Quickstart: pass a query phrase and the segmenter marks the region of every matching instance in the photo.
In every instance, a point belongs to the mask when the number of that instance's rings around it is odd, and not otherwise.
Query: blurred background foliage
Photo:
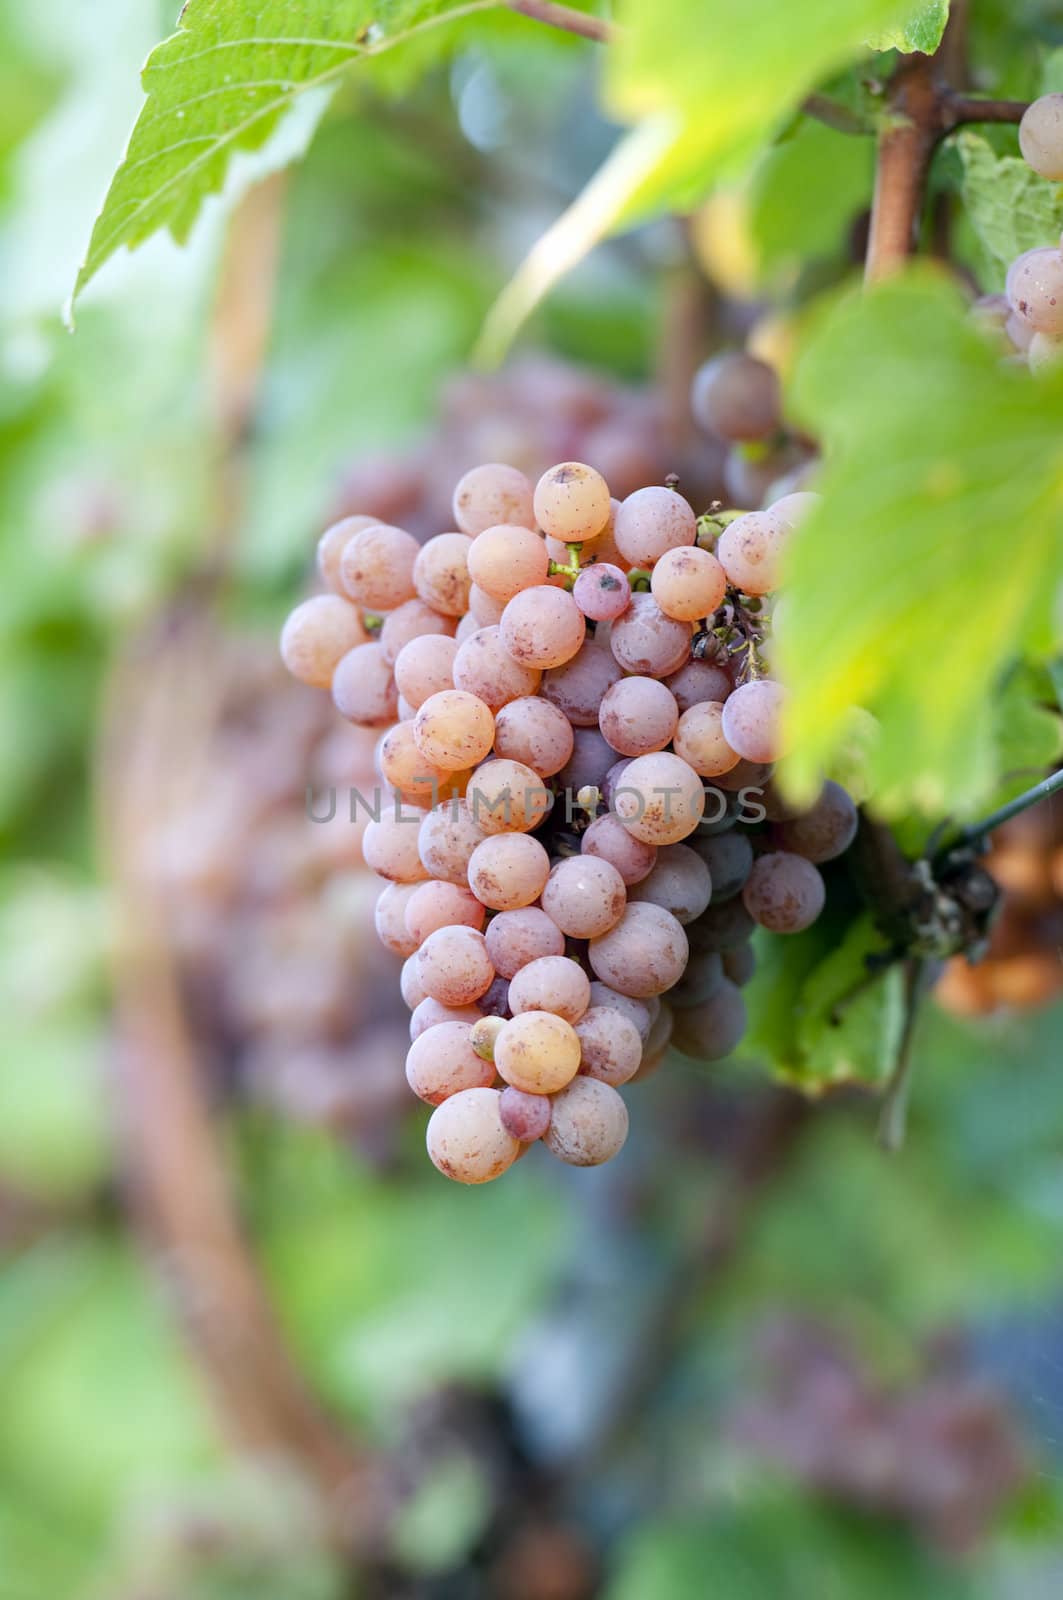
[[[496,1189],[448,1188],[421,1159],[416,1111],[379,1138],[329,1130],[232,1093],[222,1069],[214,1091],[235,1185],[282,1324],[308,1380],[337,1416],[394,1461],[386,1552],[354,1575],[329,1549],[312,1492],[277,1461],[233,1456],[174,1325],[168,1262],[143,1253],[122,1137],[129,1123],[108,969],[115,942],[113,899],[98,859],[94,776],[110,675],[148,619],[167,614],[225,552],[222,616],[232,638],[271,640],[351,465],[419,440],[516,261],[596,169],[613,136],[595,108],[593,65],[573,41],[527,26],[473,38],[398,101],[372,78],[338,97],[303,163],[269,182],[279,234],[267,352],[233,357],[224,210],[211,203],[186,252],[160,237],[109,267],[83,297],[73,337],[60,317],[93,216],[140,100],[137,69],[174,20],[172,3],[100,0],[90,8],[9,0],[0,11],[0,1056],[0,1600],[304,1600],[352,1594],[528,1600],[913,1595],[961,1600],[1048,1600],[1063,1583],[1062,1013],[1060,1007],[969,1022],[928,1014],[910,1146],[896,1162],[876,1150],[862,1101],[842,1098],[801,1119],[767,1173],[741,1167],[749,1084],[677,1065],[649,1085],[620,1171],[547,1173],[532,1159]],[[663,219],[597,252],[545,302],[527,342],[630,383],[666,378],[670,285],[690,271],[690,241],[736,338],[754,327],[784,367],[801,318],[763,312],[845,279],[871,173],[868,146],[807,122],[714,198],[689,231]],[[257,389],[249,423],[228,385],[234,366]],[[1035,68],[1009,60],[1001,76],[1023,93]],[[246,156],[233,183],[248,191],[262,166]],[[315,913],[329,939],[331,903],[323,892]]]

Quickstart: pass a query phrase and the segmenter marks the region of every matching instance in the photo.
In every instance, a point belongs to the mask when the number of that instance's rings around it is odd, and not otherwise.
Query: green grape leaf
[[[786,0],[766,0],[754,7],[736,7],[731,0],[627,0],[618,42],[609,50],[606,107],[621,121],[634,124],[574,203],[538,241],[493,308],[480,347],[484,360],[498,360],[523,322],[549,290],[609,232],[661,214],[693,207],[720,177],[767,145],[816,83],[862,54],[869,36],[897,22],[909,8],[895,0],[806,0],[798,7]]]
[[[872,48],[880,51],[897,50],[906,53],[918,52],[930,55],[938,50],[949,18],[950,0],[923,0],[901,25],[884,30],[870,41]]]
[[[416,37],[435,25],[495,7],[496,0],[394,0],[382,8],[366,0],[249,0],[187,0],[177,31],[152,52],[141,75],[146,99],[94,227],[88,250],[75,285],[74,299],[108,258],[124,245],[131,248],[165,228],[181,243],[186,239],[205,199],[221,190],[235,152],[260,150],[299,97],[317,90],[315,113],[319,118],[340,78],[355,64]]]
[[[793,135],[767,150],[752,172],[749,189],[749,228],[762,273],[771,278],[787,276],[792,280],[810,262],[837,254],[845,242],[853,218],[867,205],[873,182],[874,148],[873,140],[843,134],[810,119],[803,119]]]
[[[997,763],[1004,792],[994,795],[994,802],[999,803],[1023,791],[1039,780],[1047,769],[1057,763],[1063,751],[1063,720],[1052,706],[1052,688],[1050,682],[1040,681],[1043,676],[1026,667],[1009,674],[1001,686],[993,708]]]
[[[961,194],[969,223],[995,270],[996,281],[991,287],[1002,287],[1008,266],[1020,253],[1055,241],[1063,228],[1063,187],[1041,178],[1018,156],[1001,156],[983,136],[971,130],[963,130],[956,139],[962,165]]]
[[[792,397],[798,416],[824,443],[823,500],[794,543],[787,575],[787,601],[777,639],[780,673],[791,687],[789,781],[797,791],[813,792],[821,770],[848,736],[852,707],[864,706],[878,721],[868,760],[877,806],[886,813],[971,814],[1000,778],[991,701],[1002,671],[1015,657],[1042,658],[1052,649],[1054,596],[1063,573],[1063,374],[1040,376],[1006,365],[969,319],[961,294],[935,274],[914,271],[860,295],[846,295],[827,312],[798,360]]]

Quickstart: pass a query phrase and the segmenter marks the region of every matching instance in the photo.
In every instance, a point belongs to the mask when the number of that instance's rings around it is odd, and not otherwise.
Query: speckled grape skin
[[[604,1006],[591,1006],[574,1025],[581,1044],[581,1073],[617,1087],[633,1078],[642,1061],[642,1040],[638,1029],[632,1020],[617,1009]]]
[[[332,698],[341,715],[357,724],[375,726],[392,722],[397,714],[398,697],[391,665],[387,662],[380,644],[366,643],[355,647],[346,653],[337,664],[332,680]]]
[[[531,1143],[541,1138],[549,1126],[551,1118],[551,1102],[548,1096],[530,1094],[507,1085],[502,1091],[499,1104],[500,1118],[507,1131],[523,1144]]]
[[[789,852],[773,852],[758,858],[742,891],[743,901],[749,913],[758,924],[774,933],[785,934],[802,932],[817,919],[825,903],[825,885],[817,867],[803,857]]]
[[[484,840],[473,852],[469,862],[468,879],[472,893],[486,906],[499,912],[510,912],[530,907],[542,892],[550,870],[547,852],[539,841],[526,834],[500,833]]]
[[[340,660],[357,647],[367,645],[368,638],[359,611],[347,599],[330,594],[314,596],[295,608],[286,621],[281,637],[281,655],[288,672],[311,687],[329,689]]]
[[[574,745],[572,725],[561,709],[542,696],[528,696],[510,702],[497,713],[495,724],[495,752],[501,758],[522,762],[543,778],[555,775],[571,758]]]
[[[633,998],[641,999],[665,993],[681,976],[688,960],[689,946],[684,929],[671,914],[652,904],[631,903],[614,929],[590,942],[589,961],[596,976],[610,987]]]
[[[623,914],[626,904],[626,889],[619,871],[608,861],[592,855],[581,855],[565,859],[554,866],[542,894],[542,907],[567,936],[582,939],[597,937],[615,925]]]
[[[497,973],[504,979],[511,980],[521,968],[530,962],[546,956],[563,956],[565,947],[564,935],[540,907],[530,905],[524,908],[500,913],[491,919],[485,935],[489,955]]]
[[[559,708],[574,727],[592,727],[598,725],[600,704],[607,691],[622,678],[622,670],[612,653],[588,639],[573,658],[562,666],[545,672],[540,691],[543,697]]]
[[[710,902],[712,887],[710,872],[701,856],[686,844],[678,843],[663,848],[659,851],[656,863],[650,874],[630,891],[631,900],[656,904],[668,911],[683,925],[692,922],[704,912]]]
[[[681,714],[695,704],[710,701],[723,702],[733,690],[733,684],[725,669],[713,663],[699,660],[691,660],[677,672],[666,679],[665,683],[675,698]]]
[[[419,950],[418,978],[427,995],[449,1006],[462,1006],[471,1004],[485,992],[495,976],[482,934],[468,927],[441,928],[430,935]]]
[[[514,1016],[533,1010],[548,1011],[575,1025],[588,1009],[590,1002],[590,981],[577,962],[565,956],[546,956],[533,961],[520,969],[510,982],[509,999],[510,1009]]]
[[[506,1023],[495,1044],[495,1065],[499,1075],[509,1084],[528,1093],[554,1094],[577,1074],[580,1058],[579,1039],[571,1025],[561,1018],[544,1011],[527,1011]]]
[[[585,620],[568,591],[547,585],[523,590],[506,604],[499,626],[502,643],[514,660],[527,668],[541,670],[559,667],[573,657],[583,644],[586,631]]]
[[[503,524],[517,524],[534,530],[533,488],[526,476],[516,468],[502,463],[488,463],[470,469],[459,481],[454,491],[452,508],[457,527],[466,535],[474,537],[488,528]]]
[[[454,1094],[464,1090],[490,1087],[495,1077],[493,1065],[476,1054],[470,1043],[471,1027],[470,1023],[449,1021],[419,1035],[412,1043],[406,1059],[406,1076],[409,1086],[420,1099],[431,1105],[439,1105]]]
[[[729,745],[743,759],[754,763],[767,764],[777,761],[784,751],[781,723],[786,699],[785,690],[774,679],[760,678],[741,686],[725,701],[721,719],[723,735]]]
[[[694,544],[697,532],[696,517],[689,503],[674,490],[661,486],[649,486],[634,492],[622,502],[615,519],[614,536],[617,547],[631,567],[651,567],[670,549]]]
[[[629,1125],[628,1112],[623,1100],[612,1086],[581,1074],[565,1089],[553,1096],[550,1126],[543,1137],[543,1142],[558,1159],[575,1166],[596,1166],[615,1157],[626,1142]]]
[[[597,856],[607,861],[617,869],[626,886],[638,884],[650,874],[657,859],[657,848],[635,838],[615,815],[607,813],[595,819],[581,836],[581,850],[583,854]]]
[[[625,671],[657,678],[665,678],[676,672],[689,660],[692,637],[691,624],[674,620],[665,616],[650,593],[634,593],[630,607],[611,625],[610,648],[616,660]]]
[[[636,758],[624,772],[613,799],[613,809],[624,825],[640,840],[658,846],[680,842],[693,832],[704,813],[705,797],[702,781],[687,762],[670,752],[659,752]]]
[[[445,1022],[461,1022],[471,1025],[483,1015],[481,1008],[475,1005],[453,1007],[445,1005],[429,996],[425,996],[415,1007],[410,1022],[410,1031],[411,1041],[416,1039],[423,1033]],[[416,983],[420,986],[419,972],[416,973]],[[416,963],[416,955],[412,958]]]
[[[461,643],[453,664],[454,686],[481,698],[495,714],[504,705],[517,698],[537,694],[542,676],[541,671],[520,665],[506,651],[497,626],[489,626],[477,630]]]
[[[670,742],[675,731],[679,714],[674,697],[664,684],[655,679],[635,675],[623,678],[609,689],[600,702],[599,723],[602,734],[620,755],[635,757],[661,750]]]
[[[596,978],[591,984],[591,1006],[617,1010],[633,1023],[643,1044],[649,1036],[655,1015],[654,1008],[660,1008],[660,1001],[654,997],[640,1000],[620,993]]]
[[[440,1172],[454,1180],[468,1184],[481,1184],[501,1176],[514,1162],[522,1146],[503,1127],[498,1110],[500,1095],[494,1088],[473,1088],[455,1094],[438,1106],[430,1118],[426,1134],[426,1145],[430,1159]]]
[[[344,591],[361,606],[381,610],[391,610],[415,596],[414,567],[420,548],[416,539],[404,530],[385,524],[378,524],[356,533],[346,545],[340,557],[339,574]]]
[[[467,611],[471,579],[468,570],[468,554],[472,541],[464,534],[454,532],[437,535],[421,546],[414,565],[413,578],[418,596],[434,609],[447,616],[460,617]]]
[[[404,645],[394,661],[394,677],[398,692],[415,712],[432,695],[453,688],[453,666],[459,647],[455,638],[421,635]]]
[[[747,1024],[747,1013],[744,999],[739,988],[727,978],[722,978],[710,998],[701,1005],[676,1012],[672,1037],[673,1046],[691,1058],[709,1061],[719,1060],[731,1054],[744,1036]]]
[[[486,836],[473,819],[464,798],[444,802],[427,813],[421,822],[417,840],[417,847],[422,864],[429,875],[463,886],[467,883],[468,864],[474,849]]]

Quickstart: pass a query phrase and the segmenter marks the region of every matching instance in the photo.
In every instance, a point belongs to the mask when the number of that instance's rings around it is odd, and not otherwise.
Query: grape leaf
[[[930,272],[914,272],[832,306],[797,364],[793,397],[797,414],[824,442],[823,501],[795,542],[789,562],[787,604],[778,633],[780,671],[792,688],[788,777],[796,789],[809,792],[845,734],[850,708],[861,704],[878,718],[877,735],[868,756],[879,809],[971,813],[999,778],[991,712],[992,693],[1005,665],[1020,655],[1042,659],[1051,647],[1053,595],[1063,574],[1063,374],[1040,377],[1004,364],[968,318],[960,292]]]
[[[363,0],[188,0],[175,33],[152,52],[141,76],[147,98],[98,217],[74,290],[74,298],[120,246],[134,247],[164,227],[180,242],[185,241],[206,197],[221,190],[234,152],[260,149],[298,97],[312,90],[330,92],[353,64],[391,48],[440,23],[495,7],[496,0],[394,0],[385,7]]]
[[[480,350],[485,360],[499,359],[520,325],[549,290],[610,231],[665,212],[691,209],[719,177],[768,143],[812,86],[862,53],[867,37],[902,18],[910,8],[893,0],[805,0],[797,7],[788,0],[765,0],[753,7],[736,7],[731,0],[629,0],[623,12],[624,28],[608,55],[607,106],[620,121],[634,123],[575,202],[538,241],[491,311]]]
[[[939,48],[949,16],[950,0],[923,0],[901,25],[883,31],[871,40],[872,48],[882,51],[897,50],[907,53],[917,52],[931,55]]]
[[[995,288],[1002,287],[1007,268],[1019,253],[1056,241],[1063,226],[1063,187],[1039,177],[1019,156],[1001,156],[982,135],[966,129],[956,139],[963,170],[961,193],[968,220],[996,271]]]

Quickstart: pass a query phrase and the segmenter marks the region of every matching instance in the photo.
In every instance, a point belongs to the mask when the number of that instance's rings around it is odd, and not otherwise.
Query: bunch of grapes
[[[935,992],[939,1002],[956,1015],[977,1016],[1005,1008],[1022,1010],[1046,1005],[1063,994],[1063,962],[1059,961],[1063,938],[1063,814],[1050,798],[1009,821],[995,833],[986,866],[1004,892],[1003,907],[993,926],[987,955],[975,966],[959,955],[948,964]]]
[[[407,531],[364,514],[348,517],[322,535],[317,562],[327,590],[298,605],[282,632],[282,657],[298,679],[330,690],[337,710],[360,729],[377,730],[377,788],[350,801],[374,811],[363,833],[364,859],[386,882],[375,907],[380,941],[404,960],[401,991],[413,1013],[406,1076],[415,1094],[434,1108],[426,1133],[430,1157],[442,1173],[469,1184],[495,1179],[538,1139],[560,1160],[585,1167],[614,1157],[628,1136],[628,1113],[619,1089],[659,1067],[669,1040],[691,1057],[717,1060],[735,1049],[747,1024],[741,987],[753,970],[750,937],[756,927],[791,935],[813,924],[825,902],[821,864],[843,853],[857,830],[856,806],[842,788],[828,782],[812,809],[797,815],[771,785],[785,691],[764,667],[770,605],[785,547],[816,500],[809,492],[786,495],[765,512],[699,518],[672,483],[639,488],[618,502],[592,466],[564,461],[532,484],[516,467],[489,463],[465,473],[452,496],[455,528],[420,543]]]
[[[976,317],[987,329],[1000,335],[1005,347],[1035,372],[1056,365],[1063,356],[1063,248],[1045,245],[1020,254],[1008,270],[1005,293],[981,297],[973,307]],[[1063,94],[1051,93],[1035,101],[1024,114],[1019,131],[1021,153],[1034,172],[1055,182],[1063,181]]]

